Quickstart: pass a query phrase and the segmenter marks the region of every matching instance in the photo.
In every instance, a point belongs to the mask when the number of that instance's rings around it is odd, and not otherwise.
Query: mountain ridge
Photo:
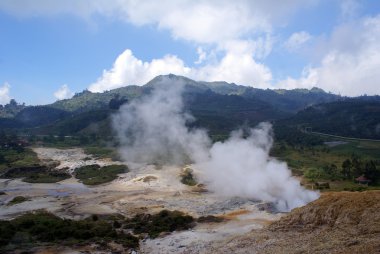
[[[242,86],[222,81],[209,82],[201,81],[195,81],[186,77],[169,74],[156,77],[143,86],[125,86],[100,93],[96,93],[86,90],[76,94],[70,99],[60,100],[50,104],[38,106],[18,106],[13,100],[12,109],[13,115],[0,118],[0,129],[19,130],[29,133],[40,134],[57,134],[73,135],[87,133],[91,130],[103,130],[103,135],[110,135],[110,116],[123,104],[150,93],[152,89],[163,81],[174,83],[179,82],[184,85],[183,99],[185,110],[193,114],[196,120],[192,125],[209,129],[211,134],[226,135],[232,130],[242,126],[253,126],[262,121],[285,123],[290,126],[295,126],[294,122],[300,117],[298,114],[314,106],[343,101],[348,101],[347,103],[353,103],[353,99],[325,92],[319,88],[285,90],[287,89],[264,89]],[[380,96],[362,96],[355,99],[367,103],[374,101],[380,101]],[[319,124],[323,124],[322,117]],[[351,114],[347,112],[346,117]]]

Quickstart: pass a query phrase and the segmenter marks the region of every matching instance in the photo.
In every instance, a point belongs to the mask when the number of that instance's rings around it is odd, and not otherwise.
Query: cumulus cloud
[[[196,80],[213,81],[222,81],[233,82],[238,84],[259,87],[269,87],[272,79],[272,75],[270,69],[263,64],[259,63],[253,58],[251,50],[246,50],[236,47],[237,50],[229,49],[220,61],[216,63],[211,63],[196,69],[192,69],[189,76]]]
[[[89,90],[93,92],[100,92],[128,85],[143,85],[158,75],[173,73],[179,75],[186,75],[190,72],[190,68],[186,67],[183,61],[177,57],[172,55],[167,55],[160,59],[154,59],[149,62],[144,62],[134,56],[131,50],[127,49],[121,54],[117,58],[110,70],[104,70],[102,76],[94,83],[89,86]]]
[[[345,23],[337,27],[333,32],[329,39],[324,43],[322,51],[324,52],[320,65],[316,66],[310,66],[305,69],[300,79],[287,78],[278,84],[285,87],[309,87],[316,86],[331,92],[338,93],[349,96],[357,96],[365,93],[369,95],[380,94],[380,74],[379,70],[380,62],[380,15],[373,17],[369,17],[363,18],[355,22]]]
[[[215,1],[211,0],[199,1],[184,0],[178,1],[165,0],[157,1],[110,0],[76,1],[72,0],[55,2],[44,0],[5,0],[0,2],[0,9],[9,13],[23,17],[32,16],[70,14],[89,19],[93,16],[100,15],[118,19],[138,26],[149,25],[161,29],[169,31],[173,38],[194,42],[198,49],[199,58],[195,63],[200,66],[193,68],[186,67],[183,61],[176,56],[170,55],[144,62],[133,56],[132,52],[127,50],[118,57],[111,69],[104,71],[102,76],[88,88],[92,91],[98,92],[126,85],[135,84],[140,85],[145,83],[156,75],[171,73],[189,76],[194,79],[210,81],[219,80],[267,88],[272,78],[271,70],[260,61],[271,52],[273,42],[271,36],[275,25],[285,25],[288,16],[301,8],[315,4],[316,0],[291,0],[279,1],[273,0],[263,1],[259,0]],[[205,45],[214,53],[212,57],[203,50],[199,45]]]
[[[71,0],[61,1],[39,0],[2,0],[0,4],[0,9],[9,13],[23,17],[27,16],[69,14],[75,15],[89,19],[93,14],[115,17],[121,20],[137,25],[154,25],[161,29],[169,30],[174,38],[179,38],[200,43],[215,43],[240,37],[251,33],[271,31],[273,24],[282,23],[286,16],[303,7],[315,3],[315,0],[286,0],[282,1],[272,0],[263,1],[259,0],[242,0],[230,1],[226,0],[216,1],[211,0],[201,1],[184,0],[178,1],[165,0],[159,1],[151,0],[145,1],[123,0],[85,0],[81,1]]]
[[[300,31],[292,34],[285,43],[285,47],[289,50],[295,50],[297,49],[310,40],[312,37],[308,32],[304,31]]]
[[[65,84],[61,86],[54,94],[55,98],[57,98],[59,100],[67,99],[72,97],[75,94],[69,89],[68,85]]]
[[[220,61],[209,63],[199,67],[187,67],[182,60],[175,56],[171,55],[167,55],[159,59],[154,59],[149,62],[145,62],[135,57],[130,49],[128,49],[118,56],[111,69],[103,71],[103,75],[95,82],[89,86],[89,90],[93,92],[101,92],[128,85],[143,85],[158,75],[173,74],[186,76],[196,80],[211,81],[221,81],[234,82],[240,84],[249,85],[257,87],[269,87],[272,79],[271,71],[266,66],[255,61],[252,55],[252,49],[246,48],[236,47],[236,50],[232,49],[228,50]]]
[[[0,88],[0,104],[4,105],[5,104],[9,103],[10,99],[11,101],[10,92],[10,86],[6,81]]]
[[[355,17],[358,13],[361,7],[361,5],[359,1],[357,0],[342,0],[340,3],[341,16],[343,20],[348,19]]]
[[[197,48],[198,60],[193,63],[197,64],[201,64],[207,57],[207,54],[206,53],[203,49],[202,47],[199,47]]]

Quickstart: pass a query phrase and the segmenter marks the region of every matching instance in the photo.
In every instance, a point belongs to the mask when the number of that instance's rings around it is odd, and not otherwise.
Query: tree
[[[351,179],[352,177],[352,163],[350,159],[346,159],[342,164],[342,168],[341,173],[345,179]]]
[[[1,153],[0,155],[0,164],[5,163],[6,162],[5,158]]]
[[[352,156],[352,172],[354,177],[357,177],[365,173],[363,171],[363,164],[360,159],[356,156]]]
[[[364,175],[373,182],[375,183],[380,180],[380,169],[377,169],[375,162],[371,160],[371,161],[366,162],[364,170]]]
[[[310,179],[311,182],[314,182],[321,177],[321,171],[317,169],[313,168],[309,169],[304,173],[304,175],[305,177],[309,179]]]

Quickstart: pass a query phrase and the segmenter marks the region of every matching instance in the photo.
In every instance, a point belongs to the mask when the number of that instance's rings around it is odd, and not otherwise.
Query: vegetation
[[[146,214],[140,214],[130,219],[127,219],[125,222],[124,228],[128,229],[132,229],[135,234],[147,233],[150,237],[155,238],[162,232],[172,232],[176,230],[186,230],[191,228],[195,225],[194,222],[194,218],[179,211],[162,210],[158,213],[154,215]]]
[[[316,187],[321,189],[334,191],[351,190],[380,189],[380,142],[343,140],[335,146],[329,147],[325,145],[320,145],[314,146],[305,144],[303,145],[289,145],[283,142],[275,144],[271,152],[272,156],[276,157],[287,162],[294,174],[303,176]],[[362,175],[370,180],[369,186],[359,185],[355,181],[356,178]],[[319,186],[322,183],[327,183],[329,188],[323,185]],[[311,136],[313,134],[304,134]]]
[[[194,178],[192,170],[189,168],[185,168],[181,174],[181,183],[191,186],[195,186],[197,183],[196,179]]]
[[[15,205],[21,203],[22,203],[29,200],[28,198],[21,196],[17,196],[15,197],[10,201],[9,201],[7,205],[10,206]]]
[[[183,96],[186,111],[190,111],[195,117],[196,121],[190,125],[208,129],[212,135],[225,135],[240,126],[253,126],[262,121],[269,121],[281,119],[295,113],[306,106],[318,103],[339,100],[339,96],[326,93],[320,89],[275,90],[264,90],[230,84],[223,82],[198,82],[182,77],[172,75],[168,77],[173,80],[183,80],[186,84]],[[138,97],[148,94],[162,77],[157,77],[145,86],[128,86],[101,93],[93,93],[86,91],[77,94],[71,99],[61,100],[49,105],[20,108],[17,112],[10,114],[8,118],[0,118],[0,128],[5,128],[28,134],[40,135],[87,136],[94,133],[103,138],[113,136],[110,117],[122,105]]]
[[[22,180],[25,182],[32,183],[54,183],[62,181],[71,177],[71,175],[70,174],[65,172],[51,171],[47,171],[36,174],[32,174]]]
[[[9,103],[3,106],[4,105],[0,105],[0,117],[3,118],[10,118],[14,117],[18,113],[26,107],[25,104],[20,104],[15,101],[17,100],[11,99]]]
[[[350,99],[312,106],[304,110],[299,112],[293,117],[287,120],[286,119],[286,124],[293,127],[300,126],[311,127],[312,131],[330,134],[347,137],[351,137],[373,139],[380,139],[380,133],[378,125],[380,121],[380,96],[373,96],[375,97]]]
[[[211,215],[207,215],[209,216],[202,216],[197,219],[197,222],[202,223],[219,223],[224,221],[224,219],[220,217],[218,217]]]
[[[36,183],[53,183],[58,182],[71,177],[69,173],[63,172],[55,171],[45,166],[23,166],[25,167],[10,168],[4,173],[3,173],[1,177],[6,178],[23,178],[23,182]]]
[[[124,173],[128,172],[128,167],[125,165],[112,165],[101,167],[99,165],[95,164],[93,165],[89,165],[81,167],[75,170],[75,177],[85,184],[88,185],[96,185],[106,183],[111,181],[117,178],[118,174]]]
[[[84,243],[91,243],[95,242],[108,244],[112,241],[121,244],[127,248],[134,248],[138,247],[138,239],[130,234],[128,234],[114,228],[111,223],[104,220],[98,219],[94,220],[90,218],[84,220],[76,221],[67,219],[63,219],[47,212],[38,212],[23,215],[15,219],[8,221],[0,221],[0,250],[9,250],[26,247],[41,245],[45,243],[49,243],[53,245],[71,245],[79,242]]]
[[[97,158],[108,158],[119,159],[118,156],[117,151],[113,148],[106,147],[92,146],[88,146],[84,147],[85,154],[90,154],[96,157]]]
[[[35,166],[39,165],[39,160],[36,154],[30,149],[20,145],[16,142],[12,141],[7,142],[8,137],[4,138],[6,136],[0,134],[0,176],[8,169],[12,168],[21,167],[26,167]],[[17,137],[13,140],[17,141]]]

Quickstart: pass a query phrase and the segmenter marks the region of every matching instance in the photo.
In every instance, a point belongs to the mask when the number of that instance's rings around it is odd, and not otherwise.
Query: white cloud
[[[257,87],[268,87],[272,78],[270,70],[262,64],[256,62],[252,56],[252,48],[242,48],[236,47],[236,49],[230,49],[220,61],[213,63],[209,63],[203,66],[197,68],[193,68],[185,66],[184,62],[176,56],[171,55],[167,55],[159,59],[154,59],[149,62],[145,62],[135,57],[130,49],[128,49],[118,56],[110,70],[104,70],[102,76],[94,83],[89,86],[89,90],[93,92],[100,92],[128,85],[143,85],[158,75],[173,74],[187,76],[196,80],[211,81],[221,81],[234,82],[240,84],[249,85]]]
[[[284,44],[287,49],[291,51],[295,50],[299,48],[304,44],[309,41],[312,37],[310,34],[305,31],[301,31],[299,32],[293,33]]]
[[[132,0],[68,0],[62,1],[40,0],[1,0],[0,5],[0,10],[22,17],[35,16],[44,16],[64,14],[71,14],[89,19],[95,14],[119,19],[137,25],[154,25],[159,28],[169,30],[173,37],[193,41],[199,43],[218,43],[222,41],[240,38],[244,35],[261,32],[271,32],[273,24],[283,24],[286,17],[302,7],[313,4],[318,0],[285,0],[281,1],[273,0],[237,0],[233,1],[225,0],[216,1],[212,0],[197,1],[187,0],[174,1],[170,0],[163,0],[159,1],[153,0],[138,1]]]
[[[349,19],[355,17],[358,13],[361,7],[361,5],[358,0],[341,0],[340,4],[341,16],[344,19]]]
[[[203,49],[202,47],[199,47],[197,48],[198,60],[193,63],[197,64],[201,64],[207,57],[207,54],[206,53]]]
[[[10,99],[11,101],[10,92],[10,86],[6,81],[0,88],[0,104],[3,105],[9,103]]]
[[[158,75],[171,73],[179,75],[186,75],[190,72],[189,68],[185,66],[183,61],[175,56],[167,55],[160,59],[154,59],[150,62],[144,62],[134,56],[131,50],[127,49],[121,54],[117,58],[110,70],[104,70],[102,76],[94,83],[89,86],[89,90],[93,92],[100,92],[128,85],[143,85]]]
[[[271,71],[264,65],[256,61],[253,56],[257,51],[257,43],[246,41],[231,41],[223,45],[225,49],[225,54],[220,61],[214,63],[210,63],[199,68],[192,69],[191,73],[191,77],[196,80],[213,81],[222,81],[233,82],[238,84],[259,87],[269,87],[272,79]]]
[[[55,97],[59,100],[67,99],[72,97],[75,94],[69,89],[68,85],[65,84],[61,86],[54,94]]]
[[[173,1],[169,0],[158,1],[154,0],[139,1],[131,0],[84,0],[80,1],[70,0],[54,2],[47,0],[2,0],[0,4],[0,10],[22,17],[70,14],[89,20],[94,16],[100,15],[130,23],[137,26],[147,25],[169,31],[173,38],[194,42],[198,49],[199,60],[195,62],[203,66],[188,68],[183,61],[176,56],[168,55],[162,58],[144,62],[135,57],[129,49],[119,56],[110,70],[105,70],[100,78],[88,88],[92,91],[103,91],[126,85],[135,84],[140,85],[145,83],[156,75],[171,73],[188,76],[198,80],[225,80],[229,82],[265,87],[269,85],[272,79],[271,71],[263,64],[257,61],[266,57],[271,52],[273,43],[271,35],[274,27],[278,25],[282,26],[286,25],[288,17],[301,8],[315,4],[319,0],[286,0],[282,1],[272,0],[238,0],[234,1],[226,0],[215,1],[211,0],[198,1],[188,0]],[[207,53],[199,46],[205,46],[211,51]]]
[[[343,24],[335,29],[331,36],[325,44],[325,53],[319,66],[312,67],[308,68],[299,80],[289,78],[278,83],[282,86],[289,87],[306,87],[316,86],[331,92],[338,93],[349,96],[357,96],[365,93],[369,95],[380,94],[380,34],[380,15],[373,17],[366,17],[355,22]]]

